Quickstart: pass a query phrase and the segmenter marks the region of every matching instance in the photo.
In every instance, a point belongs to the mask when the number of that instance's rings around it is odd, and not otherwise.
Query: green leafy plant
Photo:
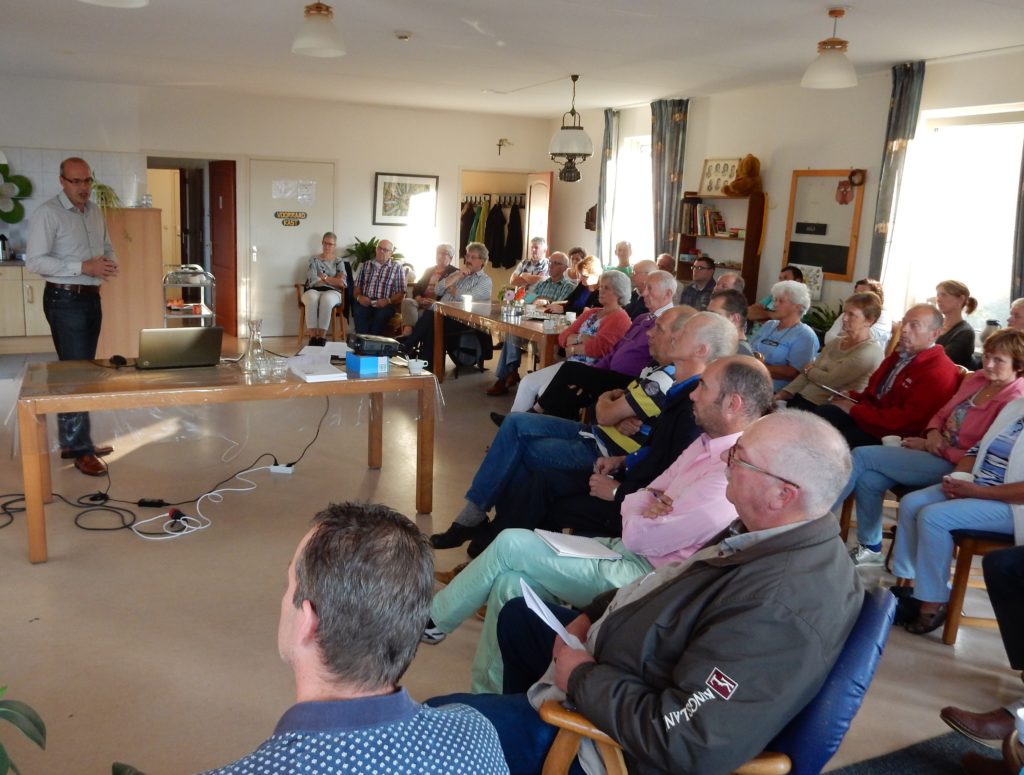
[[[25,177],[20,175],[12,174],[7,164],[0,164],[0,221],[11,224],[19,223],[24,217],[25,211],[20,199],[30,196],[32,192],[32,183]]]
[[[812,306],[804,316],[802,320],[819,334],[819,338],[829,331],[834,323],[843,314],[843,306],[840,301],[835,309],[831,308],[828,303],[823,303]]]
[[[344,258],[355,258],[351,263],[354,271],[358,269],[359,265],[365,261],[374,259],[376,253],[376,249],[380,241],[377,237],[371,237],[368,241],[363,241],[355,236],[355,243],[347,247]],[[392,253],[392,259],[401,259],[405,256],[397,251]]]
[[[0,719],[8,722],[18,729],[41,749],[45,750],[46,738],[46,727],[39,715],[28,704],[16,700],[2,699],[7,690],[5,686],[0,688]],[[0,775],[6,775],[11,770],[17,775],[21,773],[9,756],[4,746],[0,743]]]
[[[96,203],[104,213],[109,209],[122,208],[123,205],[118,195],[114,189],[108,185],[97,181],[93,186],[93,196]]]

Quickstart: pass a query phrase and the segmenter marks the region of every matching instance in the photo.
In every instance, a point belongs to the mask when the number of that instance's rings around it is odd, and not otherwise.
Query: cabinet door
[[[25,336],[25,323],[23,305],[21,271],[21,267],[0,267],[0,337]]]
[[[26,336],[50,336],[50,329],[43,311],[43,297],[45,286],[45,281],[41,279],[29,279],[36,276],[26,272],[23,284],[25,330]]]

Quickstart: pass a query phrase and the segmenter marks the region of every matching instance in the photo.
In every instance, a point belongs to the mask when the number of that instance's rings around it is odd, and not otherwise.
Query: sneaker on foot
[[[881,566],[884,562],[884,555],[879,551],[874,551],[862,545],[859,545],[849,551],[851,559],[856,566]]]
[[[447,634],[439,628],[432,625],[432,622],[428,622],[428,626],[426,626],[420,640],[423,643],[430,645],[436,645],[445,639]]]

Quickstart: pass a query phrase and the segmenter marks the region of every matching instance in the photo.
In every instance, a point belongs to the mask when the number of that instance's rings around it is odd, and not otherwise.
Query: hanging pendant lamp
[[[846,10],[840,7],[829,8],[828,14],[833,20],[833,36],[818,43],[818,56],[808,67],[801,81],[801,86],[805,88],[824,89],[834,89],[855,87],[858,82],[855,70],[847,55],[848,41],[836,37],[838,20],[844,17]]]
[[[580,117],[575,108],[575,88],[579,75],[573,74],[571,78],[573,86],[571,110],[563,114],[561,127],[552,138],[549,147],[549,154],[552,161],[564,164],[559,172],[559,180],[566,182],[577,182],[582,177],[576,165],[577,161],[584,161],[594,154],[593,143],[580,124]],[[566,116],[571,116],[570,123],[566,123]]]
[[[325,58],[330,57],[342,57],[345,53],[345,47],[341,34],[333,22],[333,10],[331,6],[321,2],[316,2],[305,6],[304,11],[305,19],[292,45],[292,52],[300,55]]]

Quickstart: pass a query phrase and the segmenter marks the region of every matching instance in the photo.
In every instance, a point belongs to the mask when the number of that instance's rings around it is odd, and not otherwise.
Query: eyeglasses
[[[729,449],[727,456],[727,466],[738,465],[748,469],[768,476],[778,480],[799,490],[800,485],[752,464],[737,457],[738,442]]]
[[[377,246],[376,250],[382,252],[386,252],[388,253],[393,252],[393,248],[390,248],[381,246]]]
[[[95,182],[93,177],[81,178],[68,178],[62,175],[61,174],[61,178],[71,184],[76,186],[83,185],[91,185]]]
[[[694,263],[692,268],[695,270],[699,269],[702,270],[713,270],[715,267],[703,264],[698,264]]]

